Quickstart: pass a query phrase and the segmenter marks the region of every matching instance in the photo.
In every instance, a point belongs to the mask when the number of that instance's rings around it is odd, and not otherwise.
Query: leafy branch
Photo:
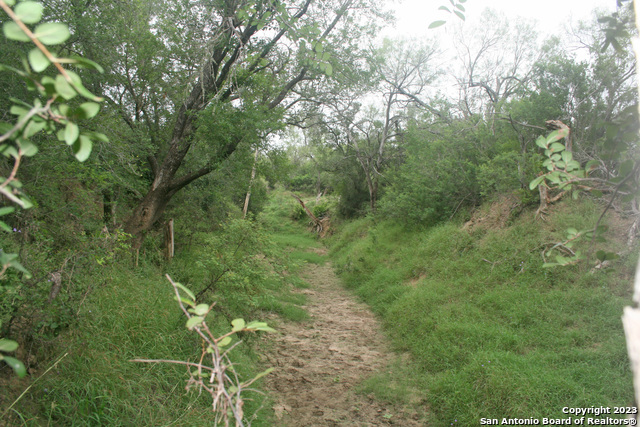
[[[39,148],[30,139],[42,131],[48,134],[56,133],[57,138],[72,147],[75,157],[82,162],[88,158],[92,150],[93,140],[108,142],[107,137],[100,133],[80,130],[77,121],[94,117],[99,111],[101,98],[94,95],[84,87],[80,78],[75,72],[65,69],[61,64],[70,64],[103,72],[102,67],[86,58],[56,58],[45,45],[54,46],[64,42],[71,36],[68,27],[64,23],[48,22],[38,24],[42,20],[44,7],[41,2],[23,1],[17,4],[15,0],[0,0],[0,7],[12,20],[3,23],[3,32],[6,38],[14,41],[31,43],[36,46],[29,51],[22,70],[0,63],[0,70],[15,74],[25,81],[29,90],[38,92],[38,97],[31,104],[19,99],[11,99],[12,105],[9,112],[17,118],[14,123],[0,122],[0,154],[13,159],[13,165],[7,177],[0,177],[0,200],[6,200],[15,206],[0,206],[0,217],[14,213],[16,206],[27,210],[33,204],[23,191],[23,187],[18,178],[18,172],[24,158],[36,155]],[[15,351],[18,347],[17,342],[0,338],[0,360],[10,365],[19,377],[26,375],[26,370],[22,362],[4,354]],[[20,263],[17,254],[0,252],[0,280],[10,267],[30,278],[30,273]],[[69,101],[79,95],[90,101],[73,107],[62,101]],[[47,75],[40,76],[52,63],[59,73],[55,78]],[[0,220],[0,228],[6,232],[16,231]],[[32,24],[37,24],[33,30],[28,27]]]
[[[554,244],[550,249],[543,251],[544,267],[561,266],[575,264],[586,258],[581,252],[573,250],[574,244],[586,236],[593,244],[596,239],[603,242],[602,233],[606,232],[606,228],[600,224],[604,215],[618,195],[634,196],[633,188],[626,187],[631,179],[637,175],[639,165],[630,159],[622,162],[618,168],[618,176],[608,179],[588,175],[601,164],[598,160],[591,160],[583,167],[574,159],[573,153],[568,149],[568,145],[560,141],[569,139],[570,129],[565,125],[546,136],[540,136],[536,141],[536,145],[544,150],[544,154],[547,158],[542,165],[547,171],[531,181],[529,186],[531,190],[536,188],[540,190],[541,204],[537,214],[542,214],[548,203],[556,201],[563,197],[567,192],[572,192],[574,199],[578,197],[580,191],[586,191],[592,194],[612,193],[611,199],[592,230],[579,231],[574,228],[567,229],[567,237],[565,241]],[[619,258],[618,254],[601,250],[596,253],[597,260],[601,263]],[[547,192],[552,189],[560,190],[559,194],[551,198]],[[555,254],[555,262],[547,262],[546,258]]]
[[[274,368],[269,368],[249,380],[241,382],[228,355],[242,341],[237,341],[232,344],[233,336],[241,332],[255,332],[259,331],[274,332],[266,323],[255,321],[248,323],[243,319],[234,319],[231,323],[231,330],[217,337],[212,332],[206,322],[206,318],[216,304],[197,304],[195,294],[182,284],[172,280],[170,276],[166,275],[174,290],[176,300],[187,319],[186,328],[198,334],[202,341],[202,352],[198,362],[193,362],[165,359],[135,359],[130,361],[144,363],[167,363],[188,366],[190,377],[187,381],[186,389],[190,390],[195,387],[199,392],[203,390],[210,394],[212,399],[212,408],[215,415],[215,424],[222,422],[226,426],[230,425],[231,420],[235,420],[235,426],[244,426],[245,416],[243,410],[244,401],[242,395],[243,391],[256,391],[250,387],[254,382],[271,372]]]
[[[441,10],[450,14],[454,14],[463,21],[465,21],[465,14],[466,10],[463,5],[468,0],[449,0],[451,7],[443,5],[438,8],[438,10]],[[448,22],[445,20],[438,20],[431,23],[428,28],[431,29],[439,27],[446,24]]]

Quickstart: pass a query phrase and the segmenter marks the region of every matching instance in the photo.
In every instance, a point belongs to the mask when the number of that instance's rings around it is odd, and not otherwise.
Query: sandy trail
[[[378,323],[369,309],[341,286],[329,263],[322,265],[309,264],[301,274],[311,287],[298,291],[307,295],[308,301],[305,307],[311,316],[311,320],[300,323],[281,323],[277,329],[283,334],[277,339],[268,363],[277,369],[267,377],[267,389],[274,398],[274,408],[279,426],[364,426],[387,425],[418,426],[423,424],[413,419],[416,415],[409,416],[394,409],[392,414],[383,404],[374,400],[372,396],[363,396],[355,393],[356,386],[365,378],[387,368],[393,357],[386,345]]]

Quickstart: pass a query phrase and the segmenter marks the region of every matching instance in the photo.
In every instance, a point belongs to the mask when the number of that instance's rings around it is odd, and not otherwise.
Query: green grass
[[[128,273],[109,267],[105,271],[112,279],[107,286],[97,290],[89,297],[81,311],[78,325],[60,338],[65,342],[59,353],[69,353],[58,366],[34,386],[27,397],[34,412],[22,413],[22,403],[16,406],[30,426],[48,423],[55,425],[164,425],[181,419],[188,423],[204,422],[210,415],[207,400],[194,394],[184,394],[186,376],[183,368],[166,364],[142,364],[129,362],[133,358],[168,358],[180,360],[192,360],[198,353],[198,344],[182,326],[184,321],[178,308],[172,298],[170,285],[161,276],[160,271],[147,267],[137,273]]]
[[[458,419],[458,425],[479,425],[480,418],[521,417],[562,417],[561,407],[624,406],[633,402],[632,382],[620,317],[624,306],[629,304],[633,262],[622,260],[613,273],[583,271],[577,266],[551,269],[542,268],[541,245],[562,239],[566,227],[587,228],[595,223],[599,209],[584,202],[577,205],[558,208],[545,225],[532,220],[532,213],[526,212],[506,229],[468,232],[453,224],[444,224],[424,231],[408,230],[388,222],[374,223],[365,219],[346,224],[333,239],[331,255],[347,286],[363,298],[382,319],[394,348],[410,355],[412,361],[395,375],[379,375],[365,383],[365,390],[385,400],[397,396],[398,403],[407,404],[409,390],[425,399],[416,405],[428,408],[430,426],[447,426]]]
[[[307,259],[289,255],[319,244],[314,237],[293,223],[270,222],[268,213],[261,221],[269,231],[261,231],[240,223],[232,224],[224,230],[194,235],[194,244],[181,250],[170,264],[162,269],[144,261],[138,270],[127,269],[126,259],[118,265],[105,266],[99,276],[109,278],[105,285],[91,292],[82,306],[76,323],[49,347],[51,361],[41,364],[41,373],[61,355],[68,353],[57,366],[39,380],[16,406],[7,422],[11,425],[75,425],[79,426],[180,425],[212,425],[211,398],[205,393],[184,391],[188,374],[184,366],[161,363],[144,364],[131,362],[134,358],[195,361],[200,357],[201,341],[185,328],[185,319],[174,299],[173,290],[164,273],[181,282],[196,292],[208,284],[221,268],[231,267],[203,298],[201,302],[218,301],[208,320],[209,325],[218,333],[227,332],[232,319],[260,320],[273,312],[288,320],[299,321],[308,319],[308,313],[299,306],[305,303],[304,295],[292,293],[290,289],[307,286],[294,274],[303,262],[321,261],[312,255]],[[231,356],[240,378],[248,379],[267,368],[261,360],[261,351],[268,347],[269,338],[261,335],[244,334],[242,344],[234,348]],[[245,414],[256,414],[252,426],[275,426],[269,396],[246,391]],[[250,244],[237,250],[237,241],[247,238]],[[254,387],[260,390],[262,380]]]

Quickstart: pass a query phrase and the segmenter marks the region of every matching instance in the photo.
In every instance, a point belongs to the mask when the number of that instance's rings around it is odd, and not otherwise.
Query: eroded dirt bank
[[[275,400],[274,408],[279,426],[355,426],[390,425],[417,426],[425,424],[416,420],[419,416],[391,410],[371,396],[356,395],[355,389],[362,380],[375,373],[387,368],[393,357],[386,345],[378,323],[371,311],[341,286],[329,263],[322,265],[308,265],[301,276],[310,284],[310,288],[298,291],[307,295],[308,301],[305,307],[311,316],[311,320],[300,323],[281,323],[278,328],[281,333],[268,363],[277,369],[267,377],[267,388]]]

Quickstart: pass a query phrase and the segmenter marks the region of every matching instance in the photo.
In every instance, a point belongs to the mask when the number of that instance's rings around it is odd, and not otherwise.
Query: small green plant
[[[330,211],[330,206],[326,203],[319,203],[314,206],[312,210],[313,213],[316,217],[321,218],[329,215]]]
[[[290,218],[297,221],[307,217],[307,215],[303,208],[297,203],[292,205],[290,214]]]
[[[128,253],[131,249],[131,243],[132,235],[119,229],[111,234],[104,234],[100,237],[103,239],[102,247],[103,251],[95,256],[96,261],[99,265],[103,266],[112,262],[120,255]]]
[[[600,223],[606,212],[618,195],[624,195],[623,200],[630,201],[634,199],[637,190],[634,177],[637,176],[640,163],[630,159],[620,162],[617,168],[617,175],[606,179],[595,176],[590,176],[591,171],[596,171],[602,164],[597,160],[591,160],[583,167],[574,157],[568,146],[560,141],[569,139],[570,129],[565,126],[545,136],[540,136],[536,141],[536,145],[544,150],[544,154],[547,158],[542,165],[547,170],[529,183],[530,190],[538,188],[540,192],[540,207],[537,212],[540,217],[544,214],[547,204],[558,200],[566,194],[570,194],[577,200],[580,191],[601,196],[604,192],[612,194],[609,202],[593,229],[580,231],[572,227],[566,230],[566,241],[555,243],[550,249],[543,252],[545,259],[544,267],[562,266],[574,264],[587,258],[579,251],[575,251],[574,247],[578,242],[587,238],[592,242],[603,241],[603,232],[607,230]],[[599,250],[595,255],[601,264],[619,257],[616,253]],[[553,190],[558,190],[558,194],[552,197],[548,194]],[[549,256],[555,256],[555,262],[546,262]],[[617,148],[621,150],[616,156],[622,156],[622,148]]]
[[[607,232],[607,227],[601,225],[594,229],[578,231],[576,228],[571,227],[566,230],[566,241],[555,243],[550,249],[543,251],[543,256],[545,260],[543,267],[547,267],[562,266],[574,264],[586,258],[582,252],[574,248],[577,243],[586,239],[590,241],[594,240],[600,242],[604,241],[603,233]],[[596,256],[600,263],[617,259],[619,255],[601,250],[596,252]],[[553,256],[556,262],[549,262],[545,259]]]
[[[231,420],[235,420],[235,426],[245,426],[245,417],[243,410],[244,401],[242,393],[246,391],[257,391],[249,387],[256,381],[271,372],[273,368],[268,369],[260,373],[250,380],[241,381],[228,355],[241,341],[234,341],[233,336],[243,332],[255,332],[259,331],[274,332],[266,323],[257,321],[246,323],[244,319],[234,319],[231,323],[231,330],[221,335],[216,337],[207,324],[206,319],[215,304],[197,304],[195,294],[181,283],[175,282],[167,274],[167,278],[173,287],[176,301],[187,318],[186,328],[196,333],[202,339],[202,352],[198,362],[192,362],[176,360],[159,360],[139,359],[131,360],[135,362],[152,363],[158,362],[184,365],[189,368],[189,377],[186,388],[190,390],[195,387],[199,393],[204,391],[211,395],[212,401],[212,409],[215,414],[215,425],[222,423],[226,426],[230,425]]]
[[[549,187],[549,184],[557,186],[558,189],[567,191],[576,190],[581,187],[576,185],[587,176],[587,169],[591,168],[593,164],[588,164],[586,169],[581,168],[580,163],[573,159],[573,155],[560,140],[569,136],[569,128],[564,128],[551,132],[547,137],[541,136],[536,140],[536,145],[543,149],[547,158],[543,163],[543,167],[547,168],[547,172],[540,175],[529,184],[532,190],[541,185]],[[577,198],[577,192],[573,193]]]
[[[26,374],[26,370],[24,364],[16,358],[7,355],[4,353],[10,353],[15,351],[18,347],[18,343],[12,340],[0,338],[0,360],[8,364],[19,377],[24,377]]]

